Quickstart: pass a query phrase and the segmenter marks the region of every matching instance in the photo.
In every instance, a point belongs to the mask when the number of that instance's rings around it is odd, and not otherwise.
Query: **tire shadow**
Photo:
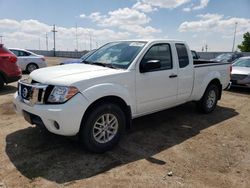
[[[238,115],[234,109],[225,107],[218,106],[212,114],[197,114],[194,103],[187,103],[187,104],[133,120],[132,128],[124,136],[118,146],[111,151],[101,154],[94,154],[84,150],[78,142],[72,139],[47,133],[36,127],[31,127],[11,133],[6,138],[6,152],[13,165],[19,170],[21,174],[30,179],[41,177],[59,183],[63,183],[88,178],[107,171],[118,166],[124,165],[138,160],[145,159],[152,163],[164,166],[165,162],[151,157],[160,152],[183,142],[188,139],[193,137],[198,134],[203,130]]]

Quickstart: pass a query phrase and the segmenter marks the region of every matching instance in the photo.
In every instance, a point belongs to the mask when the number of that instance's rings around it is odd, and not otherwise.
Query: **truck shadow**
[[[107,172],[113,168],[127,164],[141,159],[145,159],[152,163],[159,165],[164,165],[167,161],[162,161],[154,158],[153,155],[181,143],[190,138],[200,133],[202,130],[238,115],[235,109],[218,106],[216,110],[211,114],[197,114],[193,103],[187,103],[187,104],[133,120],[133,127],[123,138],[117,147],[110,151],[103,154],[94,154],[84,150],[77,141],[63,137],[47,133],[37,128],[28,128],[11,133],[6,138],[6,153],[11,161],[21,174],[30,179],[41,177],[59,183],[63,183],[83,179],[94,176],[98,174]]]

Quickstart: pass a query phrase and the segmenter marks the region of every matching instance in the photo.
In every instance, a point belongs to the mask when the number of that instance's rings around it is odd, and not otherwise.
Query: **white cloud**
[[[51,32],[52,26],[35,20],[24,20],[20,21],[8,19],[0,19],[0,33],[4,36],[3,39],[4,44],[8,47],[16,47],[30,49],[39,49],[39,40],[41,49],[46,49],[46,44],[45,33],[48,32],[49,42],[49,48],[51,51],[53,44],[53,36]],[[131,33],[126,31],[126,32],[115,31],[110,29],[102,29],[84,28],[79,25],[77,34],[79,43],[79,50],[89,49],[90,37],[92,40],[92,45],[94,49],[97,42],[99,46],[100,45],[113,40],[117,40],[126,39],[131,37]],[[76,47],[75,41],[76,33],[75,27],[63,27],[57,26],[56,29],[58,31],[56,34],[56,48],[59,50],[74,50]]]
[[[233,34],[235,26],[236,21],[237,23],[237,35],[240,35],[250,30],[250,19],[233,17],[227,18],[224,17],[224,15],[216,14],[204,14],[196,16],[201,19],[197,21],[186,21],[181,24],[178,29],[179,32],[204,32],[208,33],[210,32],[214,34],[215,33],[219,33],[224,36],[231,35]]]
[[[0,28],[7,29],[15,29],[20,27],[20,23],[15,20],[7,19],[1,19],[0,22]]]
[[[143,3],[139,1],[140,2],[136,2],[138,3],[134,4],[132,8],[135,9],[139,10],[143,12],[149,13],[150,12],[156,11],[158,9],[153,7],[149,4],[145,3]]]
[[[202,9],[206,7],[207,7],[207,6],[209,2],[209,0],[201,0],[200,3],[200,5],[195,6],[194,5],[193,10],[197,10]]]
[[[205,9],[203,8],[207,7],[208,4],[210,0],[200,0],[200,4],[198,5],[193,5],[193,3],[190,7],[186,7],[182,9],[184,10],[182,11],[189,12],[192,10],[196,10]]]
[[[154,7],[162,8],[166,8],[170,9],[172,8],[176,8],[187,3],[191,1],[192,0],[142,0],[140,1],[146,4],[150,5]]]
[[[121,8],[116,10],[108,12],[108,14],[106,15],[102,15],[98,12],[95,12],[89,15],[89,18],[99,26],[104,27],[115,27],[122,30],[133,33],[137,34],[138,37],[152,37],[152,34],[161,32],[159,31],[161,30],[145,25],[149,23],[151,19],[144,13],[139,11],[132,8]]]
[[[84,14],[82,14],[78,17],[82,18],[86,18],[86,15]]]

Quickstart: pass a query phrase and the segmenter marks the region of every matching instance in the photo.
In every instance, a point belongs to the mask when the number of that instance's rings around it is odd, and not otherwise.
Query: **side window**
[[[186,67],[187,65],[188,67],[189,62],[188,53],[186,48],[184,44],[175,44],[178,56],[179,63],[179,67],[182,68]]]
[[[156,44],[151,47],[144,56],[140,64],[141,67],[144,63],[145,63],[151,60],[159,60],[160,64],[161,64],[161,68],[155,69],[151,71],[165,70],[168,69],[172,69],[172,58],[170,46],[169,44]]]
[[[18,58],[19,54],[17,50],[16,50],[11,50],[12,54],[13,52]]]
[[[28,56],[31,55],[27,52],[23,51],[19,51],[19,56]]]

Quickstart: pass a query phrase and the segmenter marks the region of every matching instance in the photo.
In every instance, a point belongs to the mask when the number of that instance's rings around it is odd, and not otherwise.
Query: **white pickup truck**
[[[196,101],[199,108],[202,112],[207,113],[212,112],[215,108],[217,104],[217,100],[221,99],[222,90],[228,86],[230,79],[230,64],[205,61],[193,61],[192,55],[186,42],[171,40],[136,40],[134,41],[121,41],[111,42],[101,47],[91,55],[81,64],[74,64],[45,68],[33,71],[30,75],[29,79],[19,81],[18,86],[18,91],[15,93],[14,100],[16,111],[22,114],[29,123],[44,126],[49,131],[56,134],[68,136],[79,135],[80,140],[84,145],[88,149],[95,152],[103,152],[111,149],[119,140],[122,133],[125,129],[130,127],[132,119],[169,108],[191,101]]]

